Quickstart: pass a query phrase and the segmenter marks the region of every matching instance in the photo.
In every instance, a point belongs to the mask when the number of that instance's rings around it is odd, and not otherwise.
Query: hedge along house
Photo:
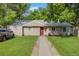
[[[60,23],[61,22],[54,23],[56,22],[51,22],[49,23],[45,21],[41,20],[17,20],[14,24],[9,26],[9,28],[13,31],[15,35],[22,35],[20,36],[24,35],[22,36],[27,35],[50,35],[48,34],[55,35],[70,35],[72,32],[73,34],[72,25],[66,22]]]

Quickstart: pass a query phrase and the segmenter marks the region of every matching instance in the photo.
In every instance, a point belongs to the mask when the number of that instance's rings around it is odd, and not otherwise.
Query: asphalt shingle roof
[[[15,23],[16,25],[29,26],[49,26],[62,27],[68,27],[72,26],[70,23],[66,22],[61,22],[63,23],[59,22],[57,22],[51,21],[53,22],[48,22],[41,20],[28,20],[30,21],[26,20],[24,21],[19,21]]]
[[[62,27],[68,27],[72,26],[70,23],[66,22],[61,22],[63,23],[57,22],[51,22],[45,25],[50,26]]]

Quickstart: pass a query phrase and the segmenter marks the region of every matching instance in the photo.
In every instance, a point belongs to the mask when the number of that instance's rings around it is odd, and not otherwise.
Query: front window
[[[55,31],[55,28],[53,26],[52,30]]]

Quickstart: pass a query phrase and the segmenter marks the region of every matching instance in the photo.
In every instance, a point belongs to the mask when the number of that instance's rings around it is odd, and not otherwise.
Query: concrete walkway
[[[45,36],[40,36],[37,41],[35,46],[34,47],[32,54],[32,56],[58,56],[59,54],[55,48],[54,47],[53,48],[51,44]]]

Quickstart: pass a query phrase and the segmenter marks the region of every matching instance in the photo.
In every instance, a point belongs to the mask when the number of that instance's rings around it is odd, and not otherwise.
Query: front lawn
[[[35,42],[36,44],[37,37],[35,36],[24,36],[22,37],[17,37],[3,42],[0,42],[0,56],[28,56],[32,54],[32,50],[34,46]]]
[[[48,41],[49,39],[52,44],[53,46],[54,44],[54,46],[58,51],[60,54],[60,55],[67,56],[79,56],[79,38],[77,37],[62,37],[52,36],[48,36]]]

